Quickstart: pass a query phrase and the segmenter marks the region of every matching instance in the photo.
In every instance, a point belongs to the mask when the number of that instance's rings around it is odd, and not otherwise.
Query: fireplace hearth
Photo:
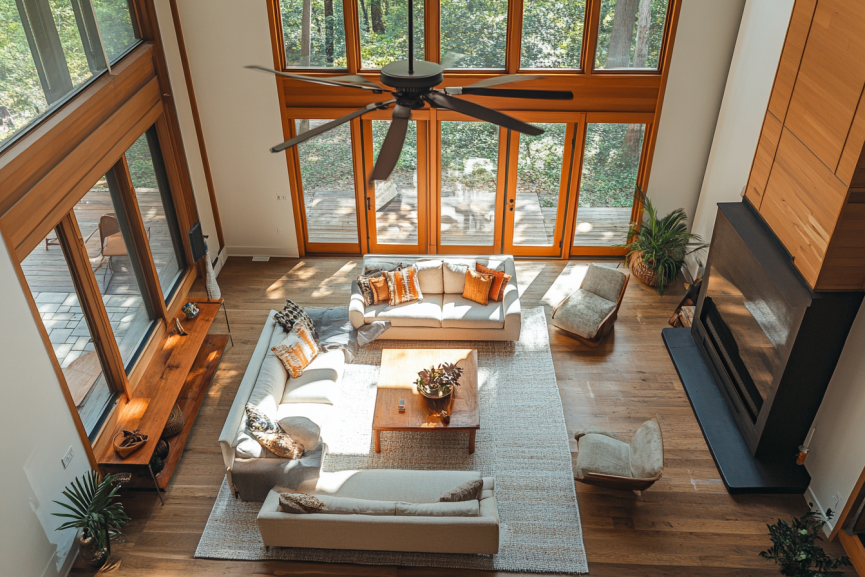
[[[796,449],[804,441],[821,402],[851,326],[863,298],[863,292],[813,292],[797,272],[782,245],[747,202],[720,204],[692,328],[663,330],[663,337],[728,491],[732,493],[803,493],[811,479],[804,468],[795,464]]]

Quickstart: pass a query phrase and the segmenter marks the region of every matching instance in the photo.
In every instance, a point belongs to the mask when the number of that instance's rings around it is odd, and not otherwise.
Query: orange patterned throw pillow
[[[499,302],[502,300],[505,289],[512,276],[505,273],[506,272],[491,269],[479,263],[476,263],[476,270],[481,273],[493,275],[495,277],[491,286],[489,295],[489,299],[493,301]]]
[[[422,299],[423,297],[419,284],[418,271],[417,267],[413,265],[404,269],[386,273],[389,292],[389,303],[391,306]]]
[[[304,325],[297,323],[280,344],[271,348],[276,357],[280,359],[292,378],[300,377],[307,366],[315,359],[319,352],[318,346],[308,328]]]
[[[369,281],[372,292],[373,299],[371,304],[377,304],[389,302],[389,292],[387,278],[384,273],[379,273],[380,276],[370,279]]]
[[[491,286],[494,280],[494,275],[480,273],[467,267],[465,279],[465,287],[462,296],[465,298],[486,306],[489,302]]]

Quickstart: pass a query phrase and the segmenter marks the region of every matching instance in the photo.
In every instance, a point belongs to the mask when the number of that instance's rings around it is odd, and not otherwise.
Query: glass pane
[[[581,246],[615,246],[626,242],[634,198],[645,127],[643,124],[588,124],[586,136],[574,245]]]
[[[300,168],[306,213],[308,237],[308,242],[337,243],[358,243],[357,215],[350,125],[346,123],[311,139],[297,146],[300,160]],[[330,120],[294,120],[298,135],[328,122]]]
[[[280,0],[282,19],[283,36],[286,59],[286,65],[290,67],[312,67],[343,68],[347,66],[343,9],[342,0]]]
[[[375,181],[376,229],[377,243],[384,244],[418,245],[418,199],[417,188],[418,182],[417,159],[417,122],[409,122],[407,134],[397,165],[387,181]],[[374,161],[378,159],[378,154],[392,121],[372,120]]]
[[[138,38],[138,34],[131,17],[128,0],[91,0],[100,30],[106,54],[110,62],[117,60]]]
[[[22,262],[22,269],[59,364],[62,370],[70,392],[88,435],[93,432],[105,408],[113,399],[113,394],[103,374],[102,366],[77,294],[64,252],[58,242],[56,233],[52,231]]]
[[[505,59],[507,21],[507,0],[441,0],[441,51],[442,61],[448,68],[504,68]]]
[[[366,0],[358,5],[359,10],[361,53],[361,66],[366,69],[379,68],[393,61],[408,59],[408,0]],[[424,60],[424,9],[423,2],[414,2],[414,54],[416,60]]]
[[[524,2],[520,68],[579,68],[585,16],[585,0],[533,0]]]
[[[566,124],[548,124],[534,123],[534,125],[544,129],[545,133],[538,136],[529,136],[522,133],[519,137],[519,156],[517,170],[516,208],[514,219],[513,245],[552,246],[555,238],[562,166],[564,156]]]
[[[640,68],[650,68],[657,69],[662,41],[668,0],[603,0],[601,9],[595,65],[595,69]]]
[[[83,196],[73,209],[85,244],[94,274],[127,372],[132,368],[140,344],[154,324],[154,315],[149,302],[143,296],[140,266],[136,259],[129,257],[135,254],[126,218],[113,175],[110,173]]]
[[[147,235],[151,252],[164,298],[168,301],[181,274],[185,260],[171,194],[162,170],[161,158],[157,160],[161,171],[156,170],[151,150],[148,141],[152,139],[158,157],[158,143],[153,127],[137,140],[126,153],[126,157],[136,196],[138,206]]]
[[[53,0],[36,4],[36,9],[22,12],[18,8],[24,4],[10,0],[1,0],[0,5],[0,100],[0,145],[44,115],[93,76],[106,68],[95,29],[79,30],[71,0]],[[96,50],[87,53],[82,37],[87,38],[94,35],[92,45]],[[84,10],[90,6],[85,3]]]
[[[495,125],[481,122],[441,122],[441,243],[445,245],[465,245],[490,246],[494,244],[499,130]]]

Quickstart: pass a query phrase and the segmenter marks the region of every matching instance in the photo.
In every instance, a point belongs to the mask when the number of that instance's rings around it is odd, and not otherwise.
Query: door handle
[[[366,208],[368,212],[371,208],[370,197],[367,196],[366,199]]]

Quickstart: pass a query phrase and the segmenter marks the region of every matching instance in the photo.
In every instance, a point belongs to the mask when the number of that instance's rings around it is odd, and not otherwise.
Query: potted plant
[[[129,521],[122,504],[116,501],[119,485],[114,483],[119,475],[107,475],[99,482],[99,472],[92,470],[83,476],[83,481],[77,478],[61,492],[69,502],[53,501],[70,512],[52,513],[56,516],[71,519],[58,527],[58,531],[70,528],[76,528],[80,530],[78,537],[81,555],[89,564],[100,568],[106,561],[110,553],[110,539],[112,535],[119,535],[121,530]]]
[[[418,378],[415,382],[418,392],[426,397],[435,399],[444,398],[451,394],[454,386],[459,386],[459,379],[463,373],[463,369],[458,367],[454,364],[449,363],[445,363],[438,367],[433,366],[418,373]]]
[[[638,187],[642,197],[645,216],[641,226],[636,223],[631,224],[628,237],[631,241],[623,246],[627,247],[626,262],[634,276],[649,286],[657,286],[659,292],[662,296],[668,285],[675,280],[684,262],[685,256],[706,247],[705,243],[688,250],[689,242],[701,242],[701,236],[687,232],[687,216],[682,208],[676,209],[661,219],[657,217],[657,210]]]
[[[832,559],[814,542],[823,538],[819,535],[826,522],[814,511],[811,511],[799,518],[793,518],[792,523],[779,519],[776,524],[767,525],[772,543],[772,548],[758,553],[762,558],[772,560],[781,567],[781,574],[788,577],[820,577],[840,574],[839,567],[852,565],[850,559],[845,556]],[[832,518],[833,513],[830,508],[826,514],[827,520]]]

